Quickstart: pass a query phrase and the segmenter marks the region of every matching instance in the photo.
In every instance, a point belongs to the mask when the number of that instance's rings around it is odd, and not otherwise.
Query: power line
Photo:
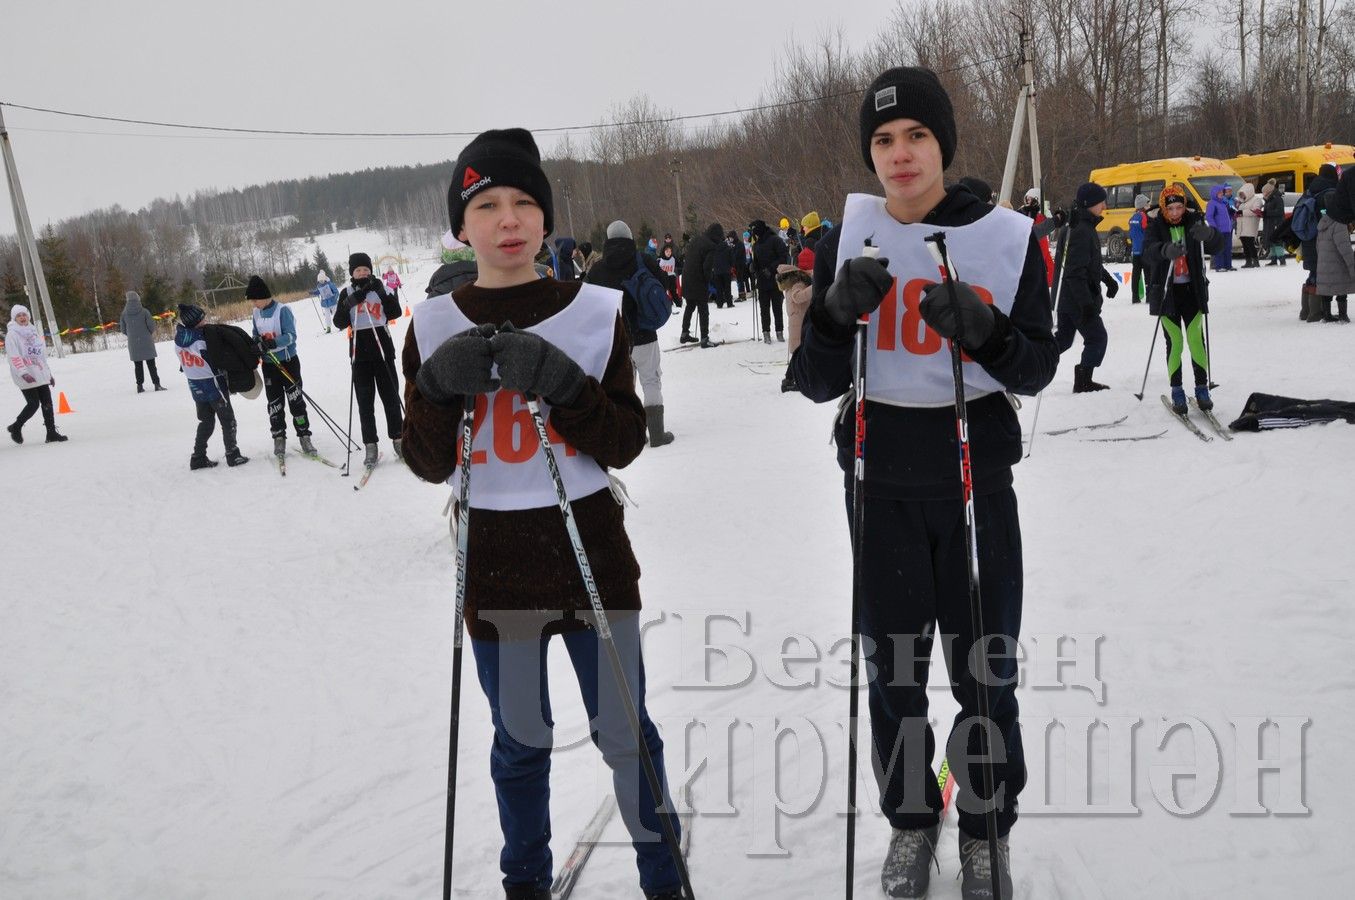
[[[88,113],[22,104],[9,101],[0,101],[0,106],[53,115],[98,121],[184,130],[256,136],[313,137],[324,138],[474,138],[480,131],[420,132],[353,132],[269,129],[168,122]],[[529,129],[537,134],[546,134],[593,131],[598,129],[667,124],[772,110],[861,94],[863,87],[822,95],[719,111],[584,125],[544,127]],[[1000,62],[1018,55],[1013,52],[937,71],[939,76],[991,63]]]

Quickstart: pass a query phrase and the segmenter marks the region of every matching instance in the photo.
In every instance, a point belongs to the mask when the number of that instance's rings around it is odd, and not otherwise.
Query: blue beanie
[[[194,305],[181,303],[178,307],[178,318],[183,325],[188,328],[194,328],[204,320],[205,316],[205,312],[199,307]]]

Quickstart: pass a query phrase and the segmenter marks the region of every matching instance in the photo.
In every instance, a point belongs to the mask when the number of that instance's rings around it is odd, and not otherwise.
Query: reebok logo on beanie
[[[879,90],[875,94],[875,109],[877,112],[897,105],[897,90],[895,86],[892,86]]]

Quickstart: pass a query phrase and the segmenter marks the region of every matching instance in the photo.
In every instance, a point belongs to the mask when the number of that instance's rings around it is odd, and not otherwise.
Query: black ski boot
[[[47,427],[45,443],[53,443],[64,442],[68,440],[68,437],[59,433],[56,429],[54,425]]]
[[[697,343],[699,339],[684,331],[680,337],[680,344]]]
[[[650,447],[656,447],[663,446],[675,440],[674,434],[664,431],[664,406],[659,405],[645,407]]]
[[[788,371],[781,382],[780,389],[782,393],[798,391],[798,386],[793,375]]]
[[[237,447],[229,449],[226,454],[226,462],[229,467],[236,467],[245,464],[249,462],[249,458],[242,455]]]
[[[1187,415],[1188,409],[1185,395],[1183,387],[1179,385],[1171,386],[1171,402],[1173,411],[1178,415],[1183,416]]]
[[[1203,411],[1211,411],[1214,407],[1212,399],[1210,395],[1208,386],[1198,384],[1195,388],[1196,405]]]
[[[550,900],[552,892],[548,889],[538,888],[533,885],[505,885],[505,900]]]
[[[960,846],[962,893],[964,900],[994,900],[991,885],[992,864],[988,839],[972,839],[960,831]],[[999,838],[997,863],[1000,889],[1002,898],[1013,898],[1013,890],[1010,868],[1008,838]]]
[[[1106,385],[1094,382],[1091,377],[1094,367],[1078,365],[1075,368],[1075,379],[1073,393],[1091,392],[1110,389]]]
[[[145,388],[142,384],[138,384],[136,392],[139,394],[145,392]]]
[[[18,422],[7,426],[7,430],[14,443],[19,444],[23,444],[22,427]]]
[[[909,898],[915,900],[925,897],[928,891],[931,870],[935,856],[936,843],[939,832],[939,824],[928,828],[906,829],[893,829],[891,840],[881,871],[881,885],[885,895],[892,898]]]
[[[215,461],[210,459],[204,455],[199,455],[195,454],[190,459],[190,470],[195,470],[211,468],[219,464]]]

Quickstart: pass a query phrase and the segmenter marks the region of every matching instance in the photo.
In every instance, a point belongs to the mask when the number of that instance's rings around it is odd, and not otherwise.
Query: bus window
[[[1108,188],[1108,207],[1113,209],[1132,208],[1133,204],[1134,189],[1134,185],[1117,185]]]
[[[1243,183],[1242,179],[1235,175],[1212,175],[1210,176],[1200,176],[1189,179],[1191,185],[1198,194],[1204,203],[1208,203],[1212,198],[1212,192],[1218,185],[1227,185],[1236,193]]]
[[[1153,206],[1157,204],[1161,192],[1165,186],[1165,181],[1151,181],[1142,183],[1138,187],[1138,193],[1146,195],[1149,199],[1149,205]]]

